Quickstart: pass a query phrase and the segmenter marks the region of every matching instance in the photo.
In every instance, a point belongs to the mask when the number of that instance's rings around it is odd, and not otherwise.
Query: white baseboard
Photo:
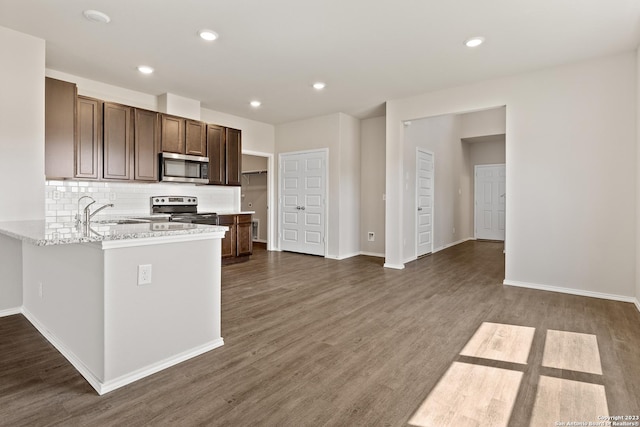
[[[253,239],[253,242],[263,243],[266,244],[267,242],[267,240],[261,239]]]
[[[525,282],[506,280],[502,281],[504,285],[518,287],[554,292],[604,299],[625,302],[635,303],[640,312],[640,305],[637,299],[633,297],[611,294],[597,292],[571,288],[558,287]]]
[[[358,254],[360,255],[367,256],[384,258],[386,254],[382,253],[377,253],[362,251]]]
[[[462,239],[455,242],[450,243],[434,249],[432,253],[435,253],[446,249],[457,245],[471,240],[477,240],[473,237],[469,237],[469,238]]]
[[[40,333],[42,335],[65,357],[96,391],[100,394],[101,381],[74,353],[61,343],[55,335],[48,331],[44,325],[34,316],[27,309],[23,308],[23,314]]]
[[[104,394],[134,382],[138,380],[180,363],[214,349],[223,346],[224,342],[222,337],[214,340],[166,359],[152,364],[117,378],[101,384],[100,389],[96,389],[100,395]]]
[[[389,268],[399,270],[401,270],[405,268],[404,264],[393,264],[387,263],[385,262],[383,266],[385,268]]]
[[[636,297],[634,304],[635,302],[636,307],[640,313],[640,300],[637,298]]]
[[[222,337],[147,366],[112,380],[104,382],[99,379],[72,351],[67,348],[51,333],[27,310],[23,308],[22,311],[25,316],[42,335],[68,360],[97,392],[100,396],[104,394],[175,365],[209,351],[224,345],[224,342]]]
[[[342,260],[354,257],[360,255],[360,252],[355,252],[348,254],[339,256],[333,259]]]
[[[15,307],[17,308],[13,308],[0,310],[0,318],[17,314],[22,314],[23,312],[22,307]]]

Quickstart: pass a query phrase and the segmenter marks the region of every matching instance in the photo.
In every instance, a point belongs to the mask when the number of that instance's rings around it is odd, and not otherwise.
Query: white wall
[[[44,191],[44,102],[45,42],[40,39],[0,27],[0,51],[2,55],[2,65],[0,69],[0,144],[0,193],[3,198],[0,220],[13,220],[40,219],[44,217],[44,201],[42,196]],[[19,177],[20,181],[19,186],[14,183]]]
[[[636,197],[637,201],[636,208],[636,237],[636,305],[640,311],[640,170],[636,169]],[[637,154],[636,161],[636,166],[640,165],[640,46],[636,52],[636,57],[637,61],[636,66],[636,118],[637,145],[636,150]]]
[[[22,279],[22,246],[21,241],[0,234],[0,318],[3,314],[15,314],[23,304]]]
[[[350,256],[359,251],[359,131],[359,123],[356,119],[341,113],[276,125],[276,153],[281,153],[328,149],[328,171],[329,183],[327,191],[328,201],[328,208],[327,258],[341,258]],[[345,232],[347,239],[340,235]]]
[[[416,148],[421,148],[433,153],[435,170],[434,183],[434,230],[433,234],[434,252],[473,235],[469,220],[473,212],[468,200],[472,187],[469,162],[469,144],[461,142],[461,115],[445,115],[413,121],[404,126],[404,207],[403,220],[404,224],[403,261],[407,262],[416,258],[416,239],[417,235],[416,224]]]
[[[40,328],[45,328],[47,333],[60,343],[99,380],[104,380],[104,293],[103,276],[104,270],[102,251],[97,244],[77,245],[36,246],[24,241],[24,313],[33,324]],[[43,292],[40,297],[40,283]]]
[[[242,147],[243,151],[251,151],[271,154],[275,152],[275,128],[273,125],[220,112],[203,108],[201,111],[201,120],[206,122],[242,130]]]
[[[360,146],[360,120],[340,112],[340,127],[339,166],[340,172],[339,181],[340,187],[339,224],[338,222],[340,243],[338,257],[340,259],[358,255],[360,251],[360,191],[361,187],[360,176],[361,163],[360,158],[361,151]]]
[[[327,222],[328,228],[327,237],[327,255],[337,256],[339,249],[339,164],[338,151],[340,122],[338,113],[289,123],[276,126],[276,154],[292,152],[323,149],[328,148],[328,172],[329,182],[327,190],[328,214]],[[279,169],[278,164],[275,171],[277,176]]]
[[[360,231],[360,248],[363,253],[378,256],[384,256],[385,241],[384,234],[385,203],[383,197],[385,193],[385,117],[378,117],[361,120],[361,149],[360,162],[361,166],[360,217],[361,224]],[[367,232],[375,232],[375,238],[374,242],[368,242]]]
[[[593,292],[630,298],[634,294],[636,239],[635,197],[636,191],[636,82],[637,78],[635,52],[622,54],[484,82],[387,102],[387,149],[386,264],[398,268],[402,264],[403,212],[405,208],[402,175],[409,165],[404,164],[400,148],[404,137],[403,120],[478,110],[507,105],[506,127],[507,198],[506,215],[506,282],[568,288],[577,292]]]
[[[504,134],[506,129],[506,107],[500,107],[469,113],[461,114],[461,138],[477,137],[479,136]]]
[[[469,150],[471,166],[487,164],[504,164],[506,160],[505,142],[504,137],[500,137],[495,140],[490,140],[485,142],[467,143]]]
[[[44,219],[44,96],[45,44],[43,40],[2,27],[0,27],[0,52],[2,56],[0,72],[0,195],[3,200],[0,211],[0,221]],[[22,304],[22,280],[21,247],[20,243],[8,238],[1,238],[0,244],[0,312],[18,309]],[[19,178],[20,186],[15,183]]]

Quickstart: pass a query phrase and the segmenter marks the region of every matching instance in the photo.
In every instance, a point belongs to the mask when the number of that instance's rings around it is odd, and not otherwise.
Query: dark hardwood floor
[[[511,426],[529,426],[539,375],[550,373],[541,364],[546,329],[596,334],[600,351],[603,375],[596,378],[563,370],[553,373],[563,378],[596,381],[605,386],[610,415],[640,415],[640,314],[633,304],[503,286],[504,262],[501,243],[470,241],[411,263],[402,271],[382,269],[382,259],[361,256],[341,261],[257,249],[249,262],[222,268],[222,330],[225,346],[100,397],[73,368],[21,315],[0,318],[0,426],[67,426],[208,425],[217,426],[404,426],[453,362],[468,360],[458,354],[484,321],[536,327],[528,364],[520,369],[525,373],[511,416]]]

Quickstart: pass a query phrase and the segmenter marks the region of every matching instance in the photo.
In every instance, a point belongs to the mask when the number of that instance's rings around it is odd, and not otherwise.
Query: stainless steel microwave
[[[159,168],[160,166],[160,180],[168,182],[179,182],[207,184],[209,181],[209,159],[204,157],[164,152],[160,154]]]

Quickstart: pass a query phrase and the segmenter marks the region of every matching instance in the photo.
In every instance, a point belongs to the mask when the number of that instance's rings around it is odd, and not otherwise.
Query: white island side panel
[[[103,393],[113,389],[222,344],[220,321],[220,274],[221,238],[207,239],[135,247],[103,248],[105,268],[105,380]],[[152,283],[147,285],[138,285],[138,265],[152,265]]]
[[[104,379],[104,321],[103,276],[103,254],[101,249],[93,244],[83,244],[48,246],[37,246],[22,241],[23,265],[23,310],[25,315],[44,336],[57,347],[85,377],[94,387]]]

